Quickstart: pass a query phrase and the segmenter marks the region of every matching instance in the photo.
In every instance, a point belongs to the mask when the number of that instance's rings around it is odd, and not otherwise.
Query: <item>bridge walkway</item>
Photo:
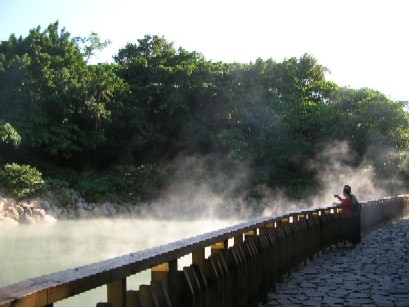
[[[268,294],[267,302],[261,303],[258,307],[265,306],[380,306],[384,307],[391,306],[409,306],[409,216],[383,226],[364,235],[361,244],[354,247],[348,246],[334,246],[328,251],[322,253],[319,257],[307,262],[307,265],[296,268],[282,282],[277,284],[276,292]]]

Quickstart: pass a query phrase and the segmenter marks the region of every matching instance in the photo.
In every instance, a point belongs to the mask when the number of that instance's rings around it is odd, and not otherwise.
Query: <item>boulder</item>
[[[52,208],[49,202],[47,201],[42,201],[41,203],[40,201],[40,205],[39,208],[43,209],[47,212],[51,211],[52,209]]]
[[[4,216],[15,220],[18,221],[20,215],[17,209],[14,205],[7,204],[4,208]]]
[[[104,218],[106,216],[106,212],[99,206],[96,206],[92,211],[92,216],[93,214],[94,218]]]
[[[81,208],[82,209],[76,209],[75,212],[75,217],[79,219],[85,219],[92,218],[92,216],[90,212],[86,210]]]
[[[111,217],[117,214],[117,210],[116,212],[114,205],[110,203],[103,203],[101,206],[101,208],[103,211],[106,217]]]
[[[34,208],[32,211],[32,216],[36,222],[40,222],[44,221],[46,214],[45,210],[43,209],[38,208]]]
[[[20,223],[23,224],[35,224],[36,222],[34,218],[27,213],[24,212],[24,213],[20,215],[19,220]]]
[[[123,217],[129,216],[130,214],[130,210],[125,206],[116,204],[115,207],[115,211],[116,209],[117,214]]]
[[[48,222],[46,223],[51,222],[55,222],[58,220],[52,216],[47,214],[47,215],[44,216],[42,222]]]

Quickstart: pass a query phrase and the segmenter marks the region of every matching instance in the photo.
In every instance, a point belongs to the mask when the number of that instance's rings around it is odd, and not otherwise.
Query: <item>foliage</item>
[[[406,153],[409,149],[407,141],[408,141],[409,124],[407,111],[405,109],[407,105],[403,102],[393,102],[377,91],[365,88],[358,90],[342,89],[338,92],[335,92],[332,101],[334,107],[344,120],[344,124],[340,130],[342,138],[348,140],[355,152],[358,154],[357,159],[369,158],[375,167],[380,178],[386,178],[404,170],[404,166],[407,162]],[[387,152],[389,157],[385,156]]]
[[[0,42],[0,135],[2,141],[21,145],[11,154],[2,154],[8,162],[14,162],[12,157],[31,165],[40,166],[46,176],[48,186],[57,189],[76,188],[90,200],[116,199],[125,201],[152,197],[170,181],[168,174],[156,165],[170,165],[169,170],[178,173],[173,163],[180,156],[212,157],[216,161],[209,171],[206,166],[196,172],[228,182],[244,164],[248,169],[246,180],[241,186],[256,192],[259,186],[284,189],[295,197],[307,188],[312,192],[317,184],[314,171],[307,167],[306,161],[314,160],[325,145],[336,140],[348,142],[354,154],[347,158],[349,164],[357,166],[365,160],[376,167],[378,177],[385,179],[393,177],[397,168],[403,174],[408,173],[409,120],[405,102],[394,102],[375,90],[342,88],[324,78],[328,70],[307,54],[277,62],[272,59],[259,59],[249,64],[213,62],[208,61],[199,53],[176,48],[162,36],[148,35],[121,48],[114,58],[115,63],[90,65],[87,61],[95,52],[107,46],[108,41],[102,41],[95,32],[87,38],[73,38],[55,22],[42,31],[39,27],[30,31],[27,37],[10,36],[9,41]],[[220,192],[224,187],[215,183],[214,190]],[[65,170],[60,174],[52,171],[53,167]],[[377,154],[382,150],[392,154]]]
[[[85,159],[84,153],[94,149],[105,142],[105,133],[104,126],[105,122],[110,120],[107,105],[111,103],[117,89],[123,90],[122,83],[114,74],[112,65],[104,65],[88,66],[83,59],[83,55],[75,39],[70,39],[70,34],[63,29],[60,32],[58,21],[43,31],[39,28],[31,30],[26,38],[10,36],[9,40],[0,44],[0,79],[1,111],[3,119],[12,124],[19,132],[22,138],[22,149],[32,148],[40,151],[42,155],[74,163],[79,159]]]
[[[182,49],[177,50],[162,37],[147,35],[136,44],[128,44],[125,48],[121,49],[115,59],[119,66],[118,71],[119,76],[129,85],[130,93],[124,98],[120,109],[115,107],[112,114],[112,120],[115,126],[114,130],[123,132],[116,138],[126,143],[125,154],[131,157],[131,161],[125,162],[142,162],[141,157],[149,156],[156,157],[166,148],[175,145],[175,136],[179,134],[184,124],[190,116],[190,106],[189,93],[191,92],[190,77],[201,60],[200,54],[190,53]]]
[[[45,183],[40,172],[36,168],[29,165],[19,165],[14,163],[4,165],[0,170],[0,184],[2,188],[4,188],[5,192],[10,195],[19,199],[22,198],[35,195],[35,193],[39,192],[43,188]]]
[[[45,179],[45,190],[47,191],[46,195],[47,199],[49,199],[63,206],[67,207],[71,207],[75,205],[75,200],[69,191],[70,191],[69,186],[67,179],[58,178],[54,177],[45,177],[44,175]],[[63,176],[58,176],[61,177]]]
[[[15,147],[18,147],[21,141],[21,137],[15,129],[8,123],[6,123],[1,120],[0,121],[0,140],[5,143],[11,144]]]
[[[92,56],[94,56],[96,51],[101,51],[112,43],[108,40],[102,41],[101,40],[98,34],[94,32],[92,32],[87,38],[77,37],[76,39],[78,43],[86,61],[89,61]]]
[[[149,164],[138,166],[129,165],[119,165],[106,174],[100,175],[93,173],[84,174],[79,180],[76,189],[89,201],[139,201],[154,198],[160,191],[166,179],[166,173],[162,171],[156,166]]]

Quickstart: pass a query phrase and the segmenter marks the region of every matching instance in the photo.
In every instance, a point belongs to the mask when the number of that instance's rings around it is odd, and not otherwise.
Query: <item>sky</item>
[[[160,35],[177,48],[200,52],[207,60],[226,62],[253,63],[259,58],[264,60],[271,59],[279,62],[292,57],[300,58],[305,53],[312,55],[322,65],[330,70],[326,78],[340,85],[356,89],[365,87],[378,90],[394,101],[409,101],[409,50],[408,37],[409,21],[406,0],[255,0],[249,1],[211,0],[80,0],[0,0],[0,41],[7,40],[11,34],[26,37],[30,30],[39,26],[43,30],[50,24],[58,20],[61,28],[65,28],[72,36],[88,37],[94,31],[104,40],[111,40],[111,45],[98,55],[93,61],[111,62],[114,55],[128,43],[135,43],[146,35]]]

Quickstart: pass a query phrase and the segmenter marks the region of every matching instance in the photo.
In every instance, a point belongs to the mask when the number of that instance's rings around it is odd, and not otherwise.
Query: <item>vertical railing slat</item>
[[[127,302],[126,304],[127,299],[126,294],[126,279],[120,279],[107,284],[107,295],[108,303],[112,303],[114,307],[126,307]]]

